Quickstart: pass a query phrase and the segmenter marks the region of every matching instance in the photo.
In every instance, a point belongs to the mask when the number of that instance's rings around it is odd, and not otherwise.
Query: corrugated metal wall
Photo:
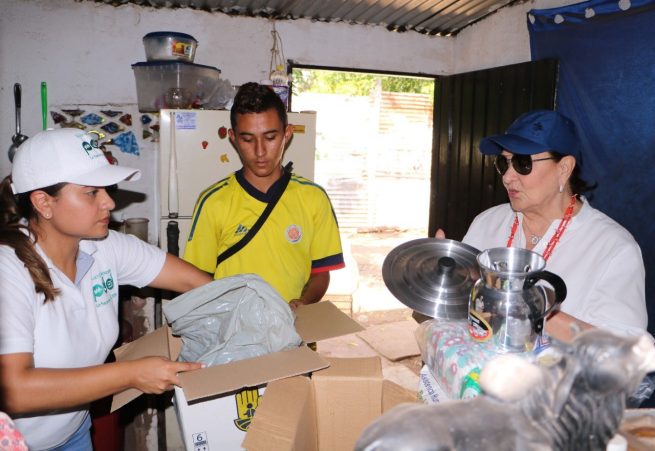
[[[434,144],[431,181],[429,235],[433,235],[438,228],[444,229],[449,239],[461,240],[474,217],[480,212],[490,207],[507,201],[506,192],[493,166],[492,158],[482,156],[478,149],[479,141],[485,136],[503,132],[519,114],[538,108],[554,109],[557,77],[557,61],[545,60],[514,65],[438,78],[435,94]]]
[[[396,216],[396,221],[390,223],[388,217],[393,215],[382,210],[394,209],[398,213],[404,206],[394,205],[393,199],[387,197],[383,203],[377,200],[389,185],[397,186],[396,191],[411,191],[403,195],[418,197],[408,187],[416,186],[419,180],[425,181],[426,191],[430,175],[429,159],[430,147],[429,140],[423,148],[414,148],[410,145],[415,136],[405,136],[406,147],[395,147],[391,143],[395,134],[399,133],[399,124],[409,125],[401,129],[406,134],[421,132],[428,139],[432,127],[433,107],[432,96],[428,94],[419,94],[388,92],[379,92],[375,98],[367,99],[370,103],[368,115],[375,118],[375,128],[368,133],[368,140],[385,144],[367,149],[359,149],[353,140],[353,150],[364,150],[359,154],[347,155],[348,159],[333,167],[331,173],[326,164],[322,167],[323,175],[330,181],[323,185],[329,195],[342,230],[352,230],[382,227],[408,227],[409,220],[401,214]],[[343,165],[348,165],[350,173],[354,168],[357,175],[356,179],[349,177],[344,169]],[[417,221],[416,227],[425,227],[427,216],[421,221]],[[348,122],[347,112],[343,112],[344,122]],[[419,129],[408,127],[412,124],[421,125]],[[425,194],[425,204],[423,208],[427,209],[427,191]],[[417,157],[423,165],[416,166]],[[349,127],[356,127],[353,123],[349,123]],[[322,114],[330,114],[323,110]]]

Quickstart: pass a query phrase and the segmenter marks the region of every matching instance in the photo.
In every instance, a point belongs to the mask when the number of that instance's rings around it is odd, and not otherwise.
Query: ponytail
[[[11,179],[8,175],[0,183],[0,245],[6,245],[14,249],[16,255],[25,265],[32,279],[37,293],[43,293],[45,297],[45,302],[53,301],[60,291],[54,287],[48,267],[35,248],[35,244],[37,240],[36,235],[30,231],[28,224],[22,218],[29,220],[37,216],[29,198],[31,193],[22,193],[14,196],[11,186]],[[63,184],[59,184],[51,187],[41,189],[49,194],[54,195],[60,190]]]

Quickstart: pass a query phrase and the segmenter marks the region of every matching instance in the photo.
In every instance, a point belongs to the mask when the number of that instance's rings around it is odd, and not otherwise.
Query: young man
[[[298,305],[318,302],[326,292],[330,281],[329,271],[345,267],[337,223],[329,198],[323,189],[309,180],[294,174],[287,174],[281,165],[286,146],[292,137],[293,129],[288,123],[285,106],[272,90],[255,82],[242,85],[236,95],[231,112],[231,127],[229,137],[243,165],[241,169],[206,189],[198,198],[184,256],[185,260],[219,278],[232,275],[250,273],[257,274],[273,286],[294,310]],[[283,188],[282,195],[261,228],[241,250],[217,264],[217,257],[242,239],[255,224],[267,206]],[[285,189],[285,174],[291,176]]]

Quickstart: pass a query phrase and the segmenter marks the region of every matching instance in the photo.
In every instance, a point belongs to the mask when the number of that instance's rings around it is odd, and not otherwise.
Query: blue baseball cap
[[[514,121],[504,134],[487,137],[482,139],[479,146],[481,153],[487,155],[497,155],[506,150],[514,154],[531,155],[548,151],[552,151],[564,155],[571,155],[580,161],[580,146],[575,125],[569,118],[555,111],[549,110],[535,110],[522,115]]]

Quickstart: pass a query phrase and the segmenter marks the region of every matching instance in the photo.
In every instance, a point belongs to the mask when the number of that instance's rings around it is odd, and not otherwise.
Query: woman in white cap
[[[13,162],[12,172],[0,185],[0,408],[13,416],[30,449],[91,450],[89,402],[133,387],[147,393],[161,393],[179,382],[177,373],[201,368],[200,363],[185,363],[154,357],[127,362],[103,364],[118,337],[118,284],[155,287],[183,292],[211,281],[210,276],[181,260],[132,236],[108,230],[110,214],[115,205],[105,188],[124,180],[133,180],[141,176],[138,170],[109,164],[94,137],[74,128],[43,131],[23,143]]]
[[[495,166],[508,193],[509,203],[490,208],[475,218],[462,242],[481,250],[497,247],[510,246],[529,249],[541,254],[547,261],[546,269],[562,277],[567,287],[567,295],[560,311],[547,321],[547,331],[552,335],[566,339],[571,333],[570,324],[574,322],[583,328],[595,326],[623,334],[642,334],[648,324],[645,297],[645,270],[639,246],[627,230],[603,213],[591,207],[582,194],[592,188],[580,176],[581,148],[573,121],[558,112],[547,110],[537,110],[522,115],[509,127],[505,134],[484,138],[480,143],[480,151],[486,155],[495,155]],[[436,237],[443,237],[442,231]]]

